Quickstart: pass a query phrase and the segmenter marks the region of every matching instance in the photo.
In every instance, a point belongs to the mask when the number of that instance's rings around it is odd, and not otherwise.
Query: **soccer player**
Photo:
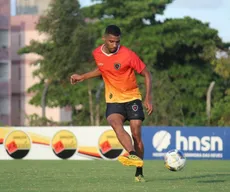
[[[127,157],[123,156],[119,156],[118,159],[123,165],[136,167],[135,180],[137,182],[144,182],[143,169],[143,162],[144,148],[141,136],[141,131],[142,121],[145,119],[142,104],[142,97],[137,84],[135,75],[135,71],[141,75],[144,76],[145,80],[146,93],[144,101],[144,105],[146,108],[149,116],[153,111],[152,98],[151,75],[146,66],[134,52],[124,46],[120,45],[121,32],[119,27],[115,25],[109,25],[105,30],[103,38],[104,44],[100,46],[93,51],[93,55],[97,66],[95,70],[89,72],[84,74],[73,74],[70,79],[71,85],[93,77],[102,76],[105,84],[105,99],[107,104],[106,117],[109,124],[114,130],[119,141],[129,154]],[[129,120],[131,132],[133,138],[134,146],[132,144],[132,140],[129,134],[124,129],[123,125],[126,120]]]

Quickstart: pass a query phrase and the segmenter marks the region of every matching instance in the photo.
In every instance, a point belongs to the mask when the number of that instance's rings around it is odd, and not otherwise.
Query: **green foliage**
[[[213,64],[216,72],[220,75],[225,79],[230,79],[230,54],[226,52],[225,51],[226,55],[226,56],[220,58],[214,61]]]
[[[213,106],[212,119],[212,123],[213,125],[224,126],[229,126],[230,124],[230,113],[229,109],[230,105],[230,90],[228,90],[228,94]]]
[[[92,62],[91,52],[93,48],[95,38],[93,29],[90,24],[86,24],[81,14],[79,7],[79,3],[75,0],[61,1],[63,0],[56,0],[51,3],[46,15],[41,17],[37,26],[38,31],[47,35],[47,40],[42,42],[32,40],[29,45],[19,50],[18,53],[21,54],[36,53],[42,57],[32,65],[38,66],[33,75],[40,79],[40,82],[27,89],[29,93],[35,93],[29,103],[37,106],[41,106],[41,100],[45,82],[49,81],[49,87],[46,102],[47,106],[52,107],[63,107],[68,105],[74,107],[81,103],[88,103],[87,98],[87,87],[80,83],[78,86],[71,86],[69,80],[70,75],[76,72],[81,73],[90,68],[94,68],[94,64]]]
[[[212,63],[216,72],[221,76],[223,77],[225,81],[222,83],[225,85],[225,89],[222,90],[224,96],[221,98],[219,102],[215,103],[214,107],[213,105],[212,118],[212,124],[222,126],[229,126],[230,124],[230,113],[229,109],[230,105],[229,106],[230,96],[230,86],[229,88],[230,80],[230,56],[228,49],[227,51],[223,52],[223,51],[221,52],[225,54]]]
[[[211,61],[215,58],[215,54],[217,47],[221,45],[221,40],[218,36],[218,32],[216,30],[209,28],[209,26],[197,20],[187,17],[183,19],[171,19],[167,20],[163,23],[157,24],[153,26],[144,27],[142,30],[135,32],[133,38],[128,37],[131,48],[138,52],[142,56],[146,63],[152,63],[159,69],[163,68],[164,69],[170,67],[174,62],[180,64],[189,63],[193,63],[197,65],[203,64]]]
[[[100,4],[97,4],[89,7],[83,8],[83,12],[86,17],[97,18],[101,19],[103,24],[107,24],[112,23],[116,24],[120,26],[124,32],[128,32],[133,31],[133,30],[135,26],[135,31],[136,29],[144,26],[143,20],[145,20],[153,24],[157,21],[155,21],[155,16],[156,14],[160,14],[162,15],[164,10],[165,10],[167,4],[171,3],[174,0],[145,0],[141,1],[137,0],[130,1],[126,0],[102,0]]]
[[[104,32],[105,27],[110,24],[116,24],[121,28],[122,32],[122,37],[130,37],[133,41],[136,37],[132,35],[136,32],[138,35],[139,30],[140,30],[148,25],[146,23],[153,25],[158,22],[155,19],[156,14],[160,14],[162,15],[165,9],[167,4],[173,2],[173,0],[141,0],[143,1],[135,0],[130,1],[128,0],[102,0],[100,4],[93,5],[88,7],[82,8],[83,16],[90,18],[96,18],[100,21],[95,24],[96,32],[99,36],[96,36],[99,38],[96,45],[102,44],[101,37]],[[122,42],[125,43],[125,40]]]
[[[57,0],[52,3],[46,15],[40,18],[37,28],[40,33],[45,33],[49,37],[48,41],[42,42],[31,41],[30,45],[19,50],[19,53],[22,54],[33,52],[43,57],[43,59],[40,63],[40,71],[43,75],[45,79],[52,79],[52,81],[66,81],[69,77],[69,75],[77,70],[79,71],[89,66],[89,62],[93,59],[90,57],[93,43],[93,32],[86,25],[83,18],[80,13],[79,4],[74,0],[67,1]]]
[[[26,118],[30,126],[42,126],[46,125],[50,126],[54,125],[54,122],[53,121],[46,118],[39,117],[37,114],[33,114],[31,115],[27,115]]]
[[[55,44],[59,44],[62,47],[65,42],[66,44],[71,43],[71,36],[76,32],[74,31],[78,29],[76,28],[80,28],[84,25],[84,21],[83,18],[80,13],[79,9],[80,5],[79,5],[78,1],[72,0],[67,1],[57,0],[58,1],[53,1],[50,5],[48,10],[47,11],[46,15],[41,17],[39,22],[37,26],[38,31],[43,32],[49,35],[50,39],[51,40],[55,42]]]

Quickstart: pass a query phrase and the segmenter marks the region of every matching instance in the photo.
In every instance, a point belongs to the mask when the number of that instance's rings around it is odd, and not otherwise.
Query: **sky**
[[[230,0],[174,0],[174,2],[168,5],[164,13],[164,16],[158,16],[157,19],[163,20],[166,18],[182,18],[186,16],[190,16],[190,17],[198,19],[204,22],[208,22],[209,23],[211,28],[217,29],[219,32],[219,36],[226,42],[230,42]],[[81,6],[88,6],[92,4],[91,0],[79,0]],[[14,16],[15,12],[15,1],[17,0],[11,0],[12,8],[12,13]]]

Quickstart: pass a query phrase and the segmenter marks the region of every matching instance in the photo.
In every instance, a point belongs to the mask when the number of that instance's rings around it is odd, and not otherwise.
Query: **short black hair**
[[[121,31],[119,27],[115,25],[110,25],[106,27],[105,32],[106,35],[110,34],[116,36],[120,36],[121,35]]]

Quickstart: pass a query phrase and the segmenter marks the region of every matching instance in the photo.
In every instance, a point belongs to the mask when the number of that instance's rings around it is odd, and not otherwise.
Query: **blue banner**
[[[163,159],[166,152],[172,149],[177,149],[183,151],[187,159],[230,159],[230,128],[216,127],[150,127],[144,126],[142,132],[142,136],[145,147],[145,152],[144,159],[148,160],[157,159]]]

